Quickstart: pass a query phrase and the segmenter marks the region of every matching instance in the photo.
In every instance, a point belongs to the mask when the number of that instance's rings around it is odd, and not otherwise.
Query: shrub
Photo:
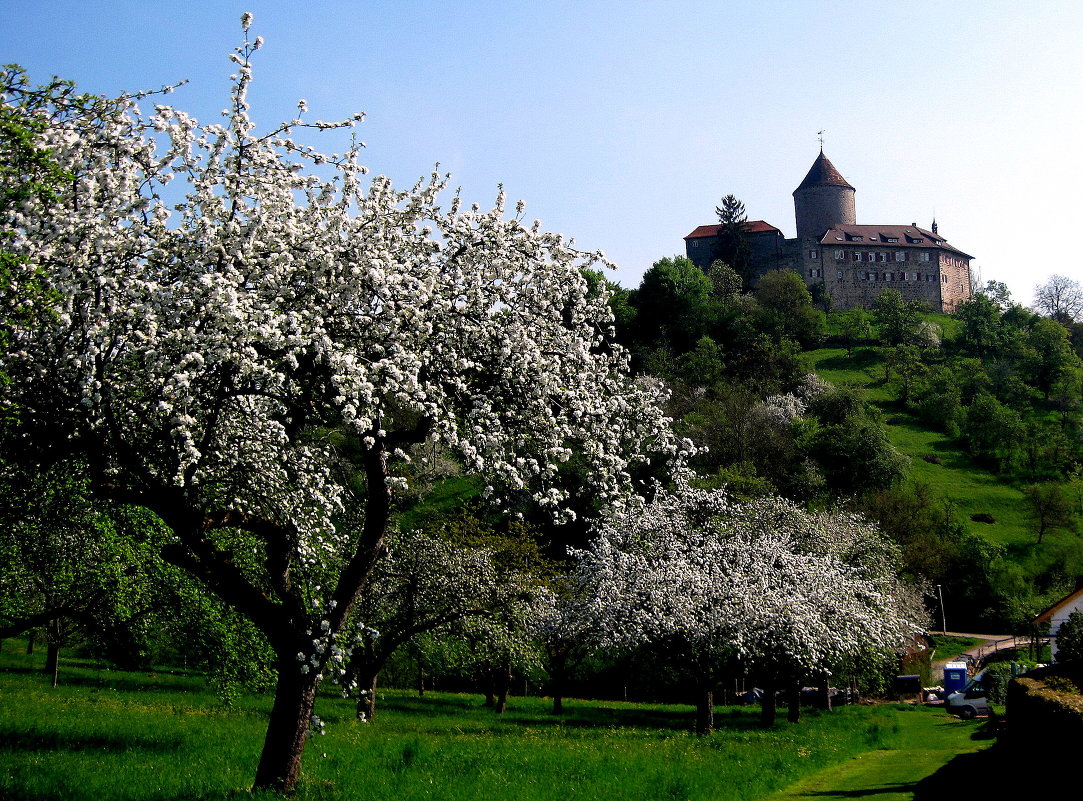
[[[1076,611],[1070,614],[1066,621],[1056,631],[1056,640],[1057,648],[1056,661],[1060,662],[1083,659],[1083,612]]]

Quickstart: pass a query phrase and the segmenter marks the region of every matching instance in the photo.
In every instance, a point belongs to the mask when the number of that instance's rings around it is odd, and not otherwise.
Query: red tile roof
[[[744,225],[742,230],[746,233],[762,233],[775,232],[782,233],[779,229],[761,220],[747,221]],[[722,226],[718,224],[699,226],[683,239],[710,237],[717,236]]]

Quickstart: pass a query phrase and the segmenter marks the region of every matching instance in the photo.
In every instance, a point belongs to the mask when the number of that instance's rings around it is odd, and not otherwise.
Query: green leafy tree
[[[1047,401],[1056,383],[1066,376],[1072,368],[1079,369],[1079,360],[1072,349],[1068,332],[1064,326],[1052,319],[1038,319],[1031,328],[1027,336],[1030,358],[1025,366],[1033,383],[1043,394]]]
[[[1028,485],[1023,491],[1027,504],[1027,517],[1038,544],[1041,544],[1046,534],[1074,530],[1077,523],[1073,510],[1071,500],[1060,484],[1051,482]]]
[[[927,310],[927,305],[920,301],[906,301],[899,290],[889,288],[881,291],[874,304],[872,314],[881,341],[888,346],[919,342],[919,328],[922,322],[922,313]]]
[[[1018,445],[1025,433],[1023,422],[1019,414],[999,401],[989,393],[980,392],[966,409],[961,422],[961,432],[967,443],[968,450],[977,458],[1000,468],[1007,466],[1015,458]]]
[[[1011,297],[1011,293],[1006,283],[990,280],[984,284],[986,285],[973,294],[982,296],[990,300],[995,304],[999,311],[1004,312],[1014,305]]]
[[[854,349],[859,342],[869,339],[872,335],[872,321],[868,312],[860,308],[854,308],[841,313],[837,317],[840,331],[846,339],[847,356],[852,357]]]
[[[829,487],[839,494],[850,495],[888,487],[904,478],[909,464],[908,459],[891,445],[883,424],[874,419],[850,419],[846,424],[822,426],[812,437],[811,451],[824,475]]]
[[[1059,662],[1074,660],[1083,660],[1083,612],[1077,611],[1071,613],[1055,632],[1057,651],[1055,658]]]
[[[792,270],[774,270],[760,277],[754,294],[760,310],[757,316],[757,323],[761,330],[777,340],[789,338],[797,342],[804,348],[816,347],[823,340],[825,329],[825,314],[814,308],[811,294],[800,276]]]
[[[1009,335],[1001,320],[1001,310],[995,300],[984,294],[976,294],[957,308],[953,316],[962,323],[962,328],[955,341],[964,352],[983,358],[999,350]]]
[[[721,350],[718,344],[711,337],[703,336],[697,342],[695,348],[682,356],[679,361],[682,380],[686,383],[700,387],[708,387],[714,385],[722,378],[725,368]]]
[[[631,304],[636,308],[634,341],[644,348],[666,346],[675,354],[681,354],[693,348],[696,342],[710,330],[713,320],[712,282],[690,259],[680,257],[659,259],[645,273],[639,287],[630,298]]]
[[[743,281],[740,275],[726,262],[720,260],[716,260],[711,263],[706,273],[712,285],[711,295],[717,300],[725,304],[731,303],[741,294]]]

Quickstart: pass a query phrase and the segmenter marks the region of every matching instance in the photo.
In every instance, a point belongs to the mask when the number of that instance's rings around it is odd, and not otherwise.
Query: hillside
[[[957,440],[924,424],[902,406],[896,394],[884,380],[884,358],[881,348],[857,348],[852,356],[847,356],[845,348],[825,347],[806,353],[809,365],[824,379],[836,385],[860,388],[867,399],[883,412],[891,444],[911,459],[909,474],[912,481],[928,484],[936,495],[952,502],[971,531],[999,544],[1020,546],[1029,545],[1033,538],[1026,528],[1025,498],[1019,488],[1007,483],[974,462]],[[994,523],[975,522],[971,516],[984,513],[994,517]]]

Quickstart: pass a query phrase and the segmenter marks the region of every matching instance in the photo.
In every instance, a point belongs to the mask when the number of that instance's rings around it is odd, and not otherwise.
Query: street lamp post
[[[946,616],[941,586],[942,585],[936,584],[941,614],[942,632],[947,633],[946,620]]]

